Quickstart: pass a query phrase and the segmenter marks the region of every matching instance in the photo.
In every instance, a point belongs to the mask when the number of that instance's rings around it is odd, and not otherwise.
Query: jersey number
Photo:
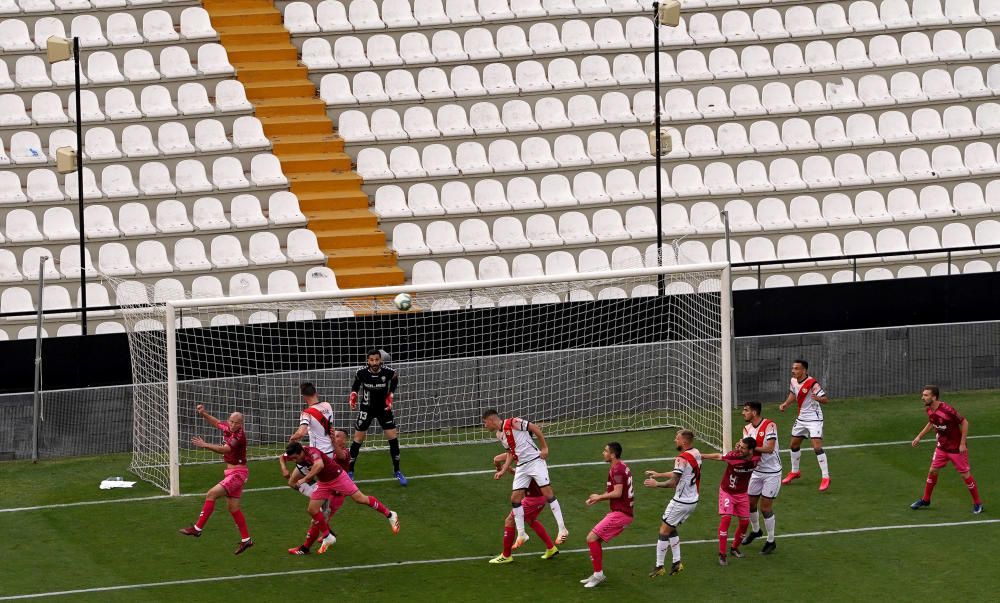
[[[729,476],[729,482],[730,488],[735,488],[736,486],[737,479],[735,474]]]
[[[365,411],[360,411],[358,415],[359,420],[364,421],[367,417],[368,413]]]
[[[633,483],[631,474],[629,474],[627,483],[628,495],[629,499],[633,502],[629,503],[634,507],[634,494]]]

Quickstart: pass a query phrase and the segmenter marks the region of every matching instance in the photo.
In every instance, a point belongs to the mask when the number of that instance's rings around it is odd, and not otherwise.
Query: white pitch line
[[[165,495],[85,501],[14,508],[0,508],[0,514],[72,507],[157,500],[186,497],[204,497],[204,491],[181,494],[177,497]],[[447,477],[458,477],[476,475],[492,475],[496,471],[492,469],[488,469],[409,476],[409,480],[418,480]],[[912,440],[824,446],[826,450],[879,447],[910,444]],[[606,465],[606,461],[589,461],[583,462],[547,465],[549,469],[570,468]],[[641,463],[671,461],[675,458],[671,456],[636,459],[625,459],[630,463]],[[244,489],[244,492],[263,492],[289,489],[287,485]],[[398,481],[395,477],[358,480],[355,483],[362,484]],[[1000,438],[1000,434],[968,436],[968,439],[989,439]]]
[[[316,568],[276,572],[270,572],[173,580],[47,592],[0,596],[0,601],[32,599],[39,598],[171,586],[219,582],[259,578],[282,577],[322,573],[343,572],[425,565],[434,565],[487,560],[493,557],[476,555],[448,558],[412,560],[338,567]],[[1000,519],[986,519],[955,522],[948,522],[925,524],[903,524],[784,534],[777,538],[782,539],[850,534],[889,530],[936,528],[991,524],[1000,523]],[[653,547],[655,545],[646,543],[625,545],[605,546],[604,550],[621,550]],[[717,544],[717,539],[682,541],[684,545]],[[589,553],[589,549],[580,548],[559,551],[563,554]]]

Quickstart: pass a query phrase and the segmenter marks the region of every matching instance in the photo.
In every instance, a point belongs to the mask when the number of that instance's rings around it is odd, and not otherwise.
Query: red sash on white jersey
[[[514,436],[512,424],[513,419],[509,418],[503,421],[502,430],[506,439],[509,451],[513,456],[513,461],[517,463],[516,446],[516,442]]]
[[[810,376],[805,381],[800,384],[800,388],[797,393],[797,403],[800,410],[807,396],[817,381],[816,379]]]
[[[768,427],[774,422],[768,419],[762,419],[761,423],[757,427],[756,440],[758,448],[763,446],[765,442],[766,434]]]
[[[311,406],[306,408],[303,412],[309,415],[319,422],[326,433],[332,435],[332,426],[330,422],[321,411],[313,406]]]
[[[695,476],[696,484],[696,490],[700,495],[700,480],[701,476],[700,471],[700,466],[694,456],[686,451],[680,453],[678,456],[686,461],[691,466]]]

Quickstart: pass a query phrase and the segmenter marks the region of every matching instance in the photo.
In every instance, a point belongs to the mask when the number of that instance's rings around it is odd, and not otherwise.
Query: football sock
[[[588,544],[590,552],[590,557],[595,574],[599,574],[602,572],[603,562],[603,555],[601,541],[589,541]]]
[[[375,510],[383,514],[387,518],[391,516],[391,511],[382,503],[374,496],[368,496],[368,505]]]
[[[720,554],[724,555],[727,553],[728,539],[728,529],[730,525],[732,517],[729,515],[725,515],[720,518],[720,521],[718,534],[719,550]]]
[[[242,539],[246,541],[249,537],[248,527],[242,510],[238,509],[235,511],[231,512],[232,517],[238,528]]]
[[[557,499],[553,496],[548,502],[550,508],[556,520],[559,531],[562,531],[566,529],[560,505]]]
[[[531,522],[531,526],[534,531],[541,539],[546,546],[547,549],[551,549],[554,545],[554,544],[549,535],[544,527],[538,520]]]
[[[973,500],[974,504],[981,504],[980,495],[979,497],[978,487],[974,480],[973,476],[970,474],[968,478],[964,478],[965,483],[969,490]]]
[[[791,472],[794,473],[799,472],[800,466],[801,450],[797,449],[792,449],[790,454],[791,456]]]
[[[195,528],[200,531],[202,530],[212,514],[215,506],[215,500],[206,500],[195,524]]]
[[[773,542],[775,538],[775,517],[772,511],[771,513],[764,513],[764,523],[767,533],[767,542]]]
[[[930,503],[931,499],[932,493],[937,483],[938,479],[938,474],[934,473],[929,473],[926,480],[925,488],[922,500]]]
[[[759,515],[757,511],[751,511],[750,518],[749,517],[750,524],[752,531],[756,532],[760,530],[760,526]]]
[[[661,534],[657,542],[656,549],[656,567],[663,567],[667,550],[670,546],[669,541],[669,537]]]
[[[400,471],[400,448],[397,437],[392,439],[388,440],[389,448],[389,453],[393,464],[394,472]]]
[[[512,503],[512,510],[514,517],[516,530],[519,535],[525,531],[524,520],[524,509],[520,503]]]
[[[679,536],[675,533],[669,538],[669,544],[671,549],[672,557],[672,562],[677,563],[681,561],[680,542]]]
[[[821,449],[815,454],[821,471],[821,477],[825,478],[829,478],[829,472],[827,456]]]
[[[329,526],[322,512],[320,511],[313,515],[312,516],[313,520],[313,524],[316,528],[318,532],[318,535],[325,538],[330,531]]]
[[[515,538],[515,532],[514,528],[505,526],[503,537],[503,557],[510,557],[512,552],[512,548]]]
[[[361,443],[356,442],[352,441],[350,448],[350,460],[349,471],[353,473],[355,466],[361,447]]]
[[[742,539],[746,531],[746,529],[749,523],[749,520],[744,518],[739,518],[738,522],[738,526],[734,538],[732,548],[738,549],[741,544]]]
[[[306,539],[303,545],[306,549],[307,548],[311,547],[319,537],[320,528],[314,519],[311,524],[309,529],[307,533]]]
[[[317,484],[302,483],[297,488],[299,492],[306,496],[310,496],[317,486]]]

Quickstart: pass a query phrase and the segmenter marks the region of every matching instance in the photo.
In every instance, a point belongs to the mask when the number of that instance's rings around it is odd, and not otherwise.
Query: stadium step
[[[370,211],[368,198],[361,189],[362,179],[352,169],[352,160],[344,151],[344,141],[339,137],[313,82],[308,79],[308,70],[299,63],[297,49],[292,45],[290,34],[283,26],[280,12],[272,0],[204,0],[203,5],[208,12],[251,102],[289,181],[289,188],[296,195],[322,250],[329,256],[328,264],[335,269],[339,285],[344,288],[399,284],[405,281],[405,274],[397,265],[395,253],[386,247],[386,235],[378,226],[378,218]]]

